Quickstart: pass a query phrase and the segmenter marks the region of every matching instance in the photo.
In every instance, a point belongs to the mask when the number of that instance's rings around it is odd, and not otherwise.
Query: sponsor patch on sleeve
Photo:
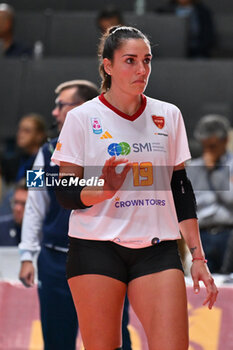
[[[56,150],[59,151],[61,150],[62,145],[63,144],[58,141],[56,145]]]

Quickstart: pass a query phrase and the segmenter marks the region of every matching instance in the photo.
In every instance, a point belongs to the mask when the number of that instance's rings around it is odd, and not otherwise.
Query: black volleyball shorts
[[[127,284],[132,280],[138,277],[170,269],[178,269],[183,271],[182,265],[178,251],[177,241],[164,241],[148,247],[134,249],[122,246],[110,241],[105,241],[89,240],[69,237],[70,242],[67,263],[67,279],[80,275],[89,274],[95,274],[108,276],[121,281]]]

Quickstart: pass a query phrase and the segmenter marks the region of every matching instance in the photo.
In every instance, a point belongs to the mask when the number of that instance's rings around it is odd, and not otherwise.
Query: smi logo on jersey
[[[128,143],[124,142],[119,142],[121,143],[111,143],[108,147],[107,151],[109,154],[111,156],[128,155],[131,151],[135,153],[142,152],[156,152],[154,151],[166,152],[165,147],[159,143],[161,142],[154,142],[138,143],[134,143],[130,146]]]

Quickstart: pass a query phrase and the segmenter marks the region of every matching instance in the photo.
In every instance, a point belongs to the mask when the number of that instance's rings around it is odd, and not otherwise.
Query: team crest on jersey
[[[92,129],[94,134],[100,134],[104,131],[102,131],[102,127],[100,119],[98,117],[95,117],[91,118]]]
[[[163,116],[160,116],[152,115],[152,119],[155,125],[160,129],[162,129],[163,128],[165,124],[165,120]]]

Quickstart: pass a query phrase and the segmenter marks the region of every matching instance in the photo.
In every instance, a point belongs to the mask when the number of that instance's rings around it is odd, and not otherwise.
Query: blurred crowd
[[[38,267],[39,279],[38,287],[43,336],[46,349],[64,349],[63,341],[69,339],[70,343],[66,348],[73,349],[78,329],[77,320],[65,275],[65,268],[68,239],[67,234],[70,211],[61,208],[57,202],[53,191],[34,192],[27,187],[27,172],[36,166],[52,172],[58,169],[55,164],[51,164],[50,158],[56,145],[58,133],[61,129],[69,110],[95,97],[99,92],[97,86],[88,80],[79,80],[74,71],[74,80],[65,81],[56,88],[55,94],[48,97],[54,99],[55,105],[51,113],[54,119],[52,126],[48,129],[47,116],[40,115],[37,110],[25,115],[17,115],[17,130],[14,139],[0,140],[1,147],[0,154],[0,247],[19,246],[21,265],[19,277],[23,284],[29,288],[34,282],[34,255],[39,251]],[[224,115],[217,113],[204,115],[198,120],[189,141],[192,159],[187,165],[187,171],[195,191],[201,238],[211,273],[229,274],[233,272],[233,161],[231,127],[230,120]],[[171,0],[153,9],[153,13],[161,15],[167,14],[187,19],[186,60],[213,59],[218,40],[213,14],[204,1],[190,0]],[[0,7],[0,57],[5,59],[16,58],[27,60],[41,58],[41,46],[37,42],[30,46],[16,39],[15,24],[16,12],[10,4],[2,3]],[[103,33],[112,26],[125,24],[123,11],[113,6],[107,6],[96,15],[96,32]],[[128,302],[126,298],[123,319],[123,350],[131,350],[129,334],[127,329],[128,319]],[[185,266],[188,258],[187,249],[181,244],[179,248]],[[62,328],[62,333],[56,330]]]
[[[164,5],[159,7],[154,6],[152,13],[161,15],[166,14],[173,15],[187,20],[187,24],[186,28],[187,32],[186,55],[187,58],[209,58],[215,55],[215,49],[218,44],[218,38],[216,26],[213,13],[203,1],[195,0],[172,0],[168,1],[164,1]],[[37,41],[28,45],[23,40],[17,40],[15,30],[17,14],[12,6],[3,2],[0,6],[0,56],[7,58],[14,57],[35,58],[40,57],[43,53],[43,42]],[[124,24],[124,13],[113,6],[110,5],[99,12],[96,19],[97,29],[98,27],[102,33],[109,25]]]

